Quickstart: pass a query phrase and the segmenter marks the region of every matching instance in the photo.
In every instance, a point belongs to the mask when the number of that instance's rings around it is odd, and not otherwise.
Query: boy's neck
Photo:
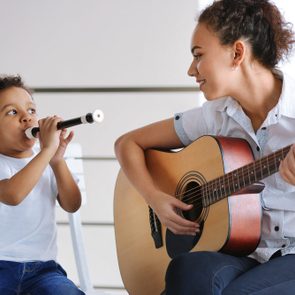
[[[20,158],[18,159],[25,158],[29,158],[33,155],[33,151],[31,148],[30,150],[22,151],[23,152],[15,151],[0,151],[0,155],[1,153],[2,155],[14,158]]]

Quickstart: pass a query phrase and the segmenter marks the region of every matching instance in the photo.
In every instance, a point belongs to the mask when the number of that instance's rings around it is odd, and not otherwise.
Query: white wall
[[[5,58],[1,58],[1,72],[21,72],[31,86],[70,86],[145,85],[190,85],[185,75],[190,53],[189,49],[190,37],[197,9],[197,0],[187,0],[183,2],[175,0],[126,0],[122,1],[108,0],[67,0],[39,1],[35,0],[19,1],[15,0],[7,1],[1,0],[1,25],[0,30],[2,38],[1,51]]]
[[[198,6],[198,0],[179,1],[175,0],[125,0],[121,1],[109,0],[56,0],[46,1],[32,0],[22,1],[12,0],[8,1],[0,0],[1,8],[0,26],[1,44],[0,73],[21,74],[28,85],[34,88],[75,87],[136,87],[173,86],[196,87],[194,80],[189,78],[186,73],[191,59],[190,48],[190,38],[195,22]],[[75,141],[82,143],[84,156],[92,159],[84,161],[85,178],[87,191],[87,203],[81,210],[82,218],[84,223],[83,230],[92,280],[98,288],[105,289],[112,294],[125,294],[117,264],[113,223],[113,194],[115,181],[119,166],[115,159],[101,160],[96,157],[114,157],[113,145],[116,138],[123,133],[151,122],[172,116],[175,112],[191,108],[199,103],[197,92],[158,92],[62,93],[43,93],[37,92],[34,96],[38,106],[40,117],[56,114],[66,119],[79,116],[98,108],[104,111],[105,119],[102,124],[75,127]],[[75,282],[78,282],[71,246],[68,226],[61,224],[59,228],[59,259]],[[62,212],[58,212],[58,222],[67,221],[67,216]]]

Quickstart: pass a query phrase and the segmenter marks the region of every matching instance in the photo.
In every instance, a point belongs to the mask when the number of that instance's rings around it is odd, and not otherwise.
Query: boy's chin
[[[36,143],[36,139],[27,139],[26,142],[26,147],[29,149],[33,148],[33,147]]]

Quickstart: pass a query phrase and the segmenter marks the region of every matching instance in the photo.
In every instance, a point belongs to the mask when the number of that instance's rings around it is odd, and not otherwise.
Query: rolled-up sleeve
[[[182,116],[183,118],[183,113],[176,113],[174,116],[174,127],[177,134],[182,143],[186,146],[190,144],[191,142],[186,133],[183,127]]]
[[[186,146],[188,145],[201,136],[207,134],[208,130],[204,117],[202,108],[195,108],[182,113],[176,113],[174,116],[174,127],[177,134],[182,143]]]

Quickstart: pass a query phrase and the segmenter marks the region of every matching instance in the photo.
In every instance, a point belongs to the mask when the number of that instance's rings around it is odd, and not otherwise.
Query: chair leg
[[[73,247],[75,258],[77,269],[80,285],[81,290],[85,292],[85,291],[93,289],[93,287],[90,279],[89,270],[85,253],[83,236],[82,234],[80,212],[78,211],[74,213],[69,213],[69,220]]]

